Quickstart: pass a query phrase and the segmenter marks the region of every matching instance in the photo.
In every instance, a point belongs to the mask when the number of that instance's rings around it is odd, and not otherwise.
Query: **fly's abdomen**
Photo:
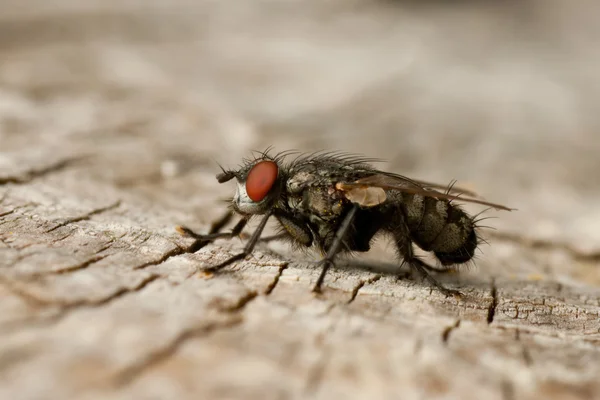
[[[458,207],[453,205],[447,201],[418,195],[404,194],[404,199],[408,226],[410,231],[412,240],[421,248],[426,251],[432,251],[443,265],[447,265],[466,262],[472,258],[477,244],[477,238],[472,219]]]
[[[413,241],[424,250],[429,251],[433,251],[432,246],[445,227],[448,214],[448,210],[447,203],[443,202],[431,197],[425,197],[418,195],[404,195],[407,213],[407,222]]]

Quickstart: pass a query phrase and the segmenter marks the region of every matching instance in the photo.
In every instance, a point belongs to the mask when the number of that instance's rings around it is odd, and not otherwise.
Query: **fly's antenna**
[[[221,164],[217,163],[217,164],[220,168],[222,172],[218,174],[217,175],[216,177],[218,182],[221,183],[227,182],[234,178],[235,176],[235,172],[230,170],[226,170]]]

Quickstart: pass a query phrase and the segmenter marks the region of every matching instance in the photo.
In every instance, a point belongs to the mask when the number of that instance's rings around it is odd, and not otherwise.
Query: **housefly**
[[[319,292],[327,272],[340,253],[367,252],[376,234],[385,233],[392,238],[402,263],[406,263],[446,295],[458,292],[444,288],[429,272],[446,272],[455,265],[465,263],[472,259],[480,240],[475,219],[453,202],[460,197],[460,201],[485,205],[497,209],[511,211],[508,207],[481,200],[474,193],[446,187],[375,169],[368,164],[379,160],[335,152],[323,152],[296,155],[292,160],[288,160],[295,152],[288,151],[271,156],[268,149],[245,161],[238,169],[224,169],[216,176],[219,183],[235,180],[238,186],[231,202],[231,211],[213,227],[208,234],[199,234],[179,225],[178,232],[196,239],[197,248],[218,238],[231,238],[239,236],[251,218],[260,216],[259,222],[243,251],[218,264],[203,270],[215,272],[251,254],[270,218],[274,218],[280,226],[280,237],[304,247],[316,247],[324,256],[320,262],[322,269],[312,291]],[[425,251],[432,252],[442,267],[430,266],[414,254],[413,243]],[[218,232],[236,214],[240,216],[239,222],[228,232]]]

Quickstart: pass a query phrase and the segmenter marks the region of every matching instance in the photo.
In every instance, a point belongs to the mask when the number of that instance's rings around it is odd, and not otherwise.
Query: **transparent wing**
[[[419,180],[413,180],[411,181],[423,187],[428,188],[439,190],[443,190],[445,193],[449,194],[456,193],[454,194],[466,195],[475,198],[481,198],[476,192],[472,191],[459,187],[454,186],[456,181],[451,182],[450,185],[445,185],[433,183],[427,181]],[[398,175],[398,177],[403,178],[403,177]]]
[[[512,211],[513,209],[505,206],[474,198],[475,194],[471,192],[465,191],[455,195],[449,193],[457,193],[459,189],[453,189],[446,194],[434,189],[439,188],[446,188],[445,186],[421,181],[416,181],[400,175],[393,174],[379,173],[362,178],[352,182],[341,182],[337,184],[338,188],[345,191],[349,191],[358,188],[378,187],[387,190],[394,190],[407,193],[448,200],[458,200],[465,202],[480,204],[492,207],[498,210]],[[465,196],[460,195],[465,194]]]

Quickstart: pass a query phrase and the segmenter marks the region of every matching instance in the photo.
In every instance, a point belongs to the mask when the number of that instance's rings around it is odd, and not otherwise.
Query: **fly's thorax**
[[[291,209],[298,211],[310,220],[315,219],[320,220],[324,219],[328,220],[341,214],[343,205],[342,195],[334,186],[329,176],[327,171],[319,171],[314,165],[310,165],[299,171],[292,171],[285,184],[285,188],[287,197],[287,206]]]
[[[286,200],[286,204],[289,209],[292,210],[297,211],[302,209],[302,200],[303,200],[301,195],[288,195]]]
[[[316,176],[312,172],[306,171],[299,171],[290,176],[287,180],[286,185],[286,189],[289,195],[296,195],[301,193],[305,189],[310,186],[315,182]]]
[[[285,183],[286,197],[286,204],[289,209],[301,213],[305,211],[307,207],[305,200],[305,193],[314,182],[316,177],[311,172],[302,170],[294,172],[292,171]]]
[[[332,186],[314,186],[305,190],[303,194],[303,201],[306,211],[312,215],[317,216],[322,219],[330,220],[338,217],[342,214],[345,203],[341,193]]]

